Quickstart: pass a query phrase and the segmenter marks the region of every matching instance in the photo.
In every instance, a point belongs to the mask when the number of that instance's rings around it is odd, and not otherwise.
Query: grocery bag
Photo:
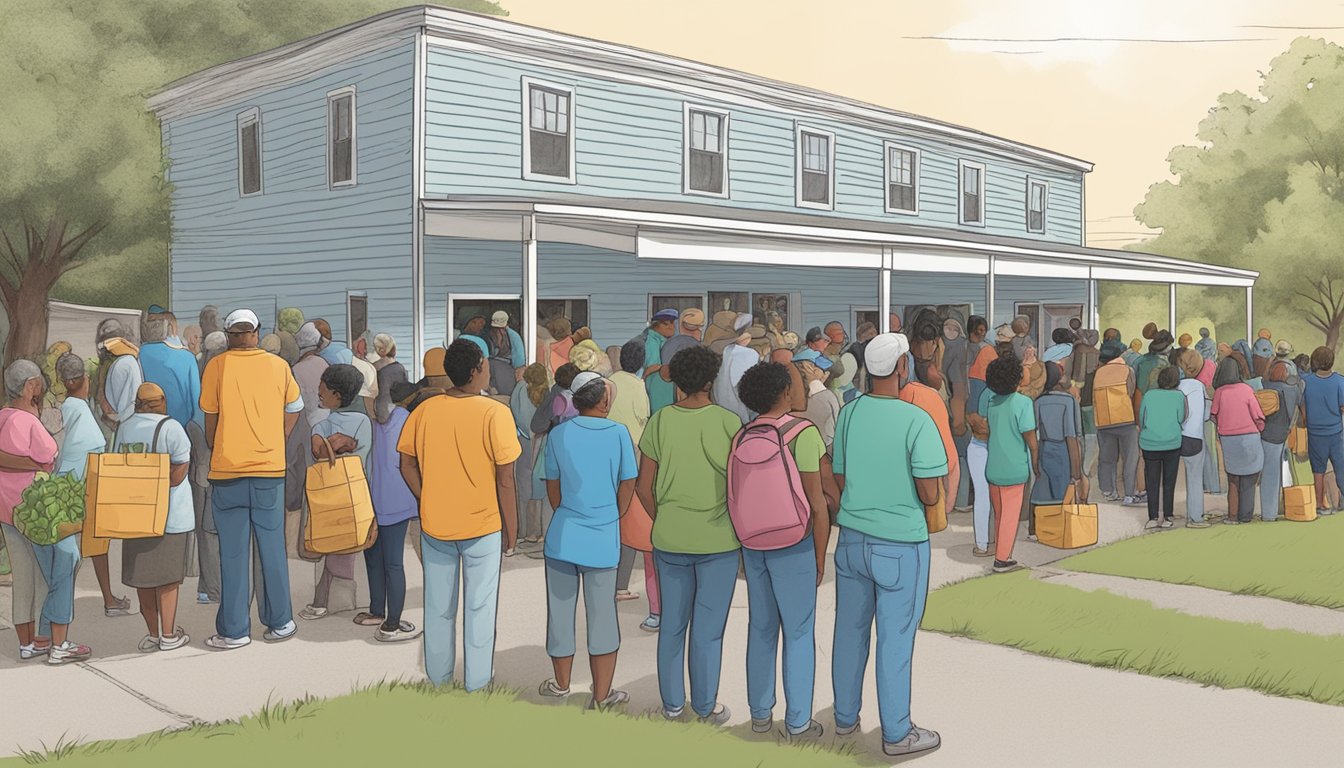
[[[347,554],[363,551],[374,544],[378,532],[368,483],[359,457],[352,455],[337,457],[326,437],[319,436],[327,447],[328,460],[307,467],[305,494],[308,508],[304,529],[304,546],[309,552],[320,555]]]
[[[946,488],[942,478],[938,478],[938,498],[936,504],[925,506],[925,518],[929,534],[940,532],[946,529],[948,524],[947,517],[947,501]]]
[[[1037,536],[1040,543],[1056,548],[1071,549],[1095,545],[1098,540],[1098,505],[1075,502],[1077,492],[1074,484],[1066,488],[1064,500],[1059,504],[1036,506],[1034,510]]]
[[[149,445],[123,446],[121,451],[89,455],[86,476],[86,533],[92,527],[92,536],[98,539],[127,539],[160,537],[164,535],[168,513],[170,483],[168,454],[157,452],[159,435],[168,417],[163,417],[156,427]],[[92,556],[88,550],[83,550],[84,556]],[[103,554],[107,543],[103,541]]]
[[[1282,492],[1282,509],[1284,517],[1289,521],[1304,522],[1310,522],[1317,519],[1317,510],[1314,485],[1286,487]]]

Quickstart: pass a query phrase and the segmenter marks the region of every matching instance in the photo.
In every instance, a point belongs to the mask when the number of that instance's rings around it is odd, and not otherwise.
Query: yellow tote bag
[[[946,529],[948,524],[946,510],[947,495],[943,478],[939,478],[938,491],[938,500],[934,505],[925,507],[926,523],[930,534],[940,532]]]
[[[1076,503],[1076,485],[1071,485],[1067,489],[1062,504],[1037,506],[1034,510],[1037,536],[1040,543],[1056,548],[1071,549],[1095,545],[1098,540],[1098,509],[1096,504]]]
[[[337,457],[328,440],[322,436],[329,457],[326,462],[314,464],[307,469],[305,494],[308,507],[304,534],[306,550],[318,555],[347,554],[363,551],[376,542],[377,530],[369,486],[359,457],[351,455]]]
[[[156,427],[151,443],[141,452],[122,451],[89,455],[86,476],[86,519],[82,544],[92,544],[95,551],[83,550],[84,556],[106,553],[108,542],[97,543],[96,539],[128,539],[164,536],[169,504],[169,455],[157,452],[159,434],[169,417],[164,417]]]

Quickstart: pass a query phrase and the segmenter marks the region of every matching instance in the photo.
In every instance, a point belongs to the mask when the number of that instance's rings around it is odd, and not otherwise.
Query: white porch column
[[[521,328],[528,361],[536,360],[536,350],[537,284],[538,244],[536,236],[536,214],[528,214],[522,221],[523,231],[521,305],[522,309]]]
[[[1100,332],[1100,327],[1098,296],[1098,280],[1089,278],[1088,283],[1088,303],[1087,316],[1088,324],[1086,327]]]
[[[425,211],[417,199],[413,221],[412,272],[413,317],[412,326],[414,351],[409,366],[412,373],[412,380],[419,380],[424,374],[422,362],[425,351],[425,302],[424,279],[424,231]]]
[[[1168,328],[1175,336],[1179,337],[1179,333],[1177,330],[1177,283],[1169,283],[1169,321]]]
[[[1246,339],[1254,339],[1255,330],[1254,326],[1253,313],[1254,308],[1253,303],[1253,286],[1246,286]]]
[[[988,270],[986,278],[986,305],[984,315],[987,322],[987,337],[992,336],[994,330],[996,326],[994,313],[995,297],[996,293],[995,256],[988,256]]]
[[[882,266],[879,270],[879,317],[878,326],[881,333],[891,332],[890,322],[891,306],[891,289],[892,267],[894,259],[892,248],[883,248]]]

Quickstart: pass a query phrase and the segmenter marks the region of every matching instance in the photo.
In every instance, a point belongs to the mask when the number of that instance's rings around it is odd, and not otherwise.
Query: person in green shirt
[[[679,313],[674,309],[664,309],[654,314],[645,337],[645,366],[643,374],[650,403],[650,412],[655,413],[662,408],[674,403],[676,396],[674,382],[663,378],[661,372],[663,367],[662,352],[663,347],[671,337],[675,335]]]
[[[912,660],[916,630],[923,616],[928,589],[930,552],[925,507],[938,503],[939,491],[948,470],[948,456],[935,422],[923,408],[900,400],[901,382],[910,375],[909,342],[904,335],[889,332],[871,340],[863,353],[872,391],[846,404],[838,417],[833,448],[833,471],[841,495],[837,523],[841,527],[835,557],[837,603],[832,668],[837,736],[856,734],[874,617],[881,617],[877,624],[877,686],[884,752],[890,756],[908,756],[939,747],[940,734],[915,726],[910,718]]]
[[[717,701],[724,633],[737,576],[740,547],[727,512],[727,465],[733,437],[742,425],[736,414],[712,403],[710,391],[720,366],[720,356],[703,346],[682,349],[670,362],[671,383],[687,395],[680,403],[667,405],[652,415],[640,440],[641,462],[636,494],[653,520],[652,541],[662,600],[662,612],[657,651],[657,668],[664,715],[667,719],[680,719],[685,707],[686,646],[689,626],[696,627],[689,635],[691,707],[702,721],[724,726],[731,717],[728,708]]]
[[[1141,402],[1139,414],[1139,444],[1143,452],[1148,490],[1148,518],[1147,529],[1174,527],[1174,499],[1182,440],[1182,426],[1186,417],[1186,397],[1178,388],[1180,381],[1180,369],[1168,366],[1159,372],[1157,378],[1158,388],[1149,391]],[[1165,513],[1159,517],[1159,500]],[[1157,496],[1160,487],[1161,499]]]
[[[1005,573],[1016,569],[1019,565],[1012,558],[1026,484],[1034,468],[1039,466],[1035,411],[1033,401],[1017,391],[1023,375],[1022,363],[1013,357],[1002,357],[989,364],[986,375],[987,389],[981,398],[981,410],[989,425],[988,455],[986,477],[990,487],[991,502],[997,522],[996,552],[993,568],[996,573]]]
[[[822,484],[821,463],[827,448],[816,424],[791,415],[793,380],[785,364],[764,361],[748,369],[737,384],[737,394],[743,405],[760,415],[745,427],[743,437],[772,440],[774,430],[782,437],[797,433],[786,446],[793,457],[811,515],[810,526],[796,543],[776,549],[753,549],[749,536],[742,550],[749,600],[749,616],[746,673],[753,732],[767,733],[772,729],[776,686],[777,648],[783,634],[783,676],[786,705],[785,729],[789,739],[819,739],[824,728],[812,718],[815,677],[815,622],[817,590],[823,579],[831,522]],[[778,498],[790,498],[796,490],[780,487]],[[781,505],[769,505],[763,510],[779,510]],[[749,506],[753,500],[748,496],[742,503]],[[742,468],[742,458],[733,466]]]

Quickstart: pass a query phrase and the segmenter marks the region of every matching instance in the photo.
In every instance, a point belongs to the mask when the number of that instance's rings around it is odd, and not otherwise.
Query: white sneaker
[[[171,651],[179,649],[187,645],[190,641],[190,638],[181,627],[177,628],[174,636],[158,638],[158,649],[161,651]]]
[[[238,638],[227,638],[221,635],[215,634],[205,640],[205,645],[210,648],[216,650],[232,650],[245,647],[251,643],[250,635]]]
[[[77,644],[67,641],[58,646],[53,645],[48,654],[47,664],[58,665],[86,660],[91,656],[91,649],[87,646]]]
[[[20,661],[29,661],[48,654],[51,647],[50,645],[38,646],[34,644],[20,645]]]
[[[297,624],[291,619],[287,624],[281,627],[268,629],[263,635],[263,640],[269,643],[276,643],[288,640],[295,636],[297,632]]]

